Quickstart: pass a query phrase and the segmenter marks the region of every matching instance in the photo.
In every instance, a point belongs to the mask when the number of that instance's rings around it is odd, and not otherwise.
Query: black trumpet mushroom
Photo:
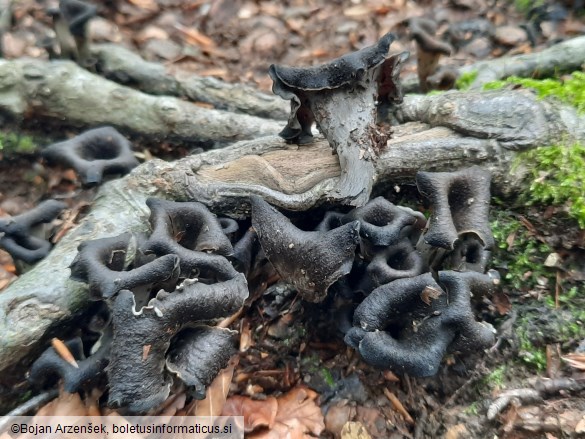
[[[169,370],[185,380],[185,384],[195,386],[195,394],[200,396],[206,386],[225,362],[223,354],[218,357],[218,361],[194,353],[191,358],[201,360],[186,367],[182,360],[178,359],[177,350],[169,361],[170,369],[166,369],[166,357],[172,338],[188,325],[192,325],[231,315],[241,307],[248,295],[247,283],[243,274],[239,273],[231,279],[210,285],[193,280],[187,279],[172,293],[161,292],[144,307],[136,309],[134,294],[127,290],[121,291],[115,299],[112,309],[114,334],[108,373],[110,390],[109,405],[126,407],[131,413],[144,413],[158,406],[168,397],[172,381]],[[200,335],[191,341],[191,346],[197,349],[205,348],[210,355],[218,352],[206,345],[209,334]],[[182,350],[186,345],[179,345],[176,349]]]
[[[489,347],[495,341],[493,328],[488,324],[475,321],[470,302],[470,295],[489,294],[497,282],[492,276],[476,273],[462,273],[451,271],[439,272],[439,285],[429,272],[412,278],[399,279],[377,288],[359,305],[354,314],[354,326],[345,336],[346,343],[358,350],[366,362],[380,368],[389,369],[397,373],[421,377],[431,376],[437,373],[443,357],[447,352],[456,351],[468,353]]]
[[[218,280],[226,280],[233,277],[237,272],[225,257],[232,255],[234,251],[231,243],[226,234],[226,229],[230,234],[235,224],[223,220],[223,223],[202,204],[198,202],[176,202],[153,198],[148,198],[147,204],[151,211],[150,220],[152,232],[149,238],[142,247],[143,253],[156,255],[160,257],[166,255],[177,255],[180,259],[181,276],[187,278],[191,277],[208,278],[216,276]]]
[[[62,58],[75,60],[83,66],[89,65],[90,53],[89,29],[88,24],[91,19],[97,15],[97,9],[94,5],[78,0],[60,0],[58,8],[52,8],[47,11],[48,15],[52,17],[55,32],[60,48]]]
[[[432,212],[427,229],[424,234],[424,241],[432,246],[446,249],[453,250],[457,240],[464,234],[474,234],[480,241],[484,248],[489,250],[493,248],[494,241],[489,222],[489,210],[491,173],[477,166],[454,172],[418,172],[416,176],[416,182],[420,193],[430,200]]]
[[[111,174],[126,174],[139,164],[134,156],[129,141],[112,127],[102,127],[87,131],[71,139],[50,145],[42,151],[42,155],[49,163],[58,163],[73,168],[79,176],[84,185],[95,185],[101,183],[104,175]]]
[[[437,25],[433,20],[418,17],[408,20],[412,38],[416,41],[417,49],[417,68],[421,91],[426,94],[431,88],[429,78],[436,73],[438,64],[441,56],[444,55],[448,56],[454,51],[448,43],[441,41],[436,37]]]
[[[290,220],[258,196],[251,196],[252,214],[252,224],[258,236],[259,241],[266,256],[283,279],[293,285],[297,289],[304,299],[313,302],[320,302],[325,298],[328,288],[337,280],[350,272],[359,238],[359,221],[354,221],[328,231],[302,231],[292,224]]]
[[[311,125],[315,123],[339,157],[341,168],[340,180],[330,197],[351,205],[360,206],[366,203],[369,198],[375,177],[374,164],[379,154],[385,147],[390,134],[389,128],[377,120],[382,106],[391,106],[402,101],[402,92],[398,78],[401,66],[408,57],[408,52],[388,56],[388,50],[396,37],[389,32],[375,44],[316,67],[300,68],[271,65],[269,71],[273,84],[273,92],[284,99],[291,100],[291,112],[286,126],[279,135],[286,140],[300,145],[312,142]]]
[[[59,215],[67,206],[65,203],[54,200],[45,200],[33,209],[11,218],[0,218],[0,247],[8,252],[14,259],[23,261],[30,264],[34,263],[43,258],[48,254],[52,246],[51,243],[42,237],[35,236],[34,231],[36,228],[44,223],[48,223],[56,219]]]
[[[200,325],[194,328],[186,329],[179,334],[171,347],[167,356],[166,367],[169,371],[177,375],[180,380],[186,385],[195,399],[205,399],[206,389],[222,368],[226,367],[231,357],[237,352],[234,341],[235,332],[228,329]]]
[[[33,364],[29,373],[29,382],[38,387],[42,387],[55,377],[61,379],[65,392],[74,393],[83,390],[89,390],[94,383],[102,376],[108,363],[111,344],[111,331],[106,329],[99,342],[99,346],[94,353],[86,357],[84,351],[84,345],[82,339],[78,337],[69,340],[64,343],[76,362],[73,364],[62,357],[53,347],[49,347]]]
[[[358,220],[360,224],[360,253],[367,258],[371,258],[374,254],[388,246],[394,245],[406,237],[415,243],[426,223],[424,215],[409,208],[395,205],[382,197],[378,197],[371,200],[365,205],[353,210],[341,218],[342,224]]]
[[[368,264],[364,274],[357,288],[367,294],[377,287],[388,283],[400,278],[409,278],[417,276],[424,272],[425,266],[423,258],[415,249],[407,238],[395,244],[388,246],[383,250],[377,253]]]
[[[140,237],[130,233],[126,233],[118,236],[87,241],[80,244],[78,248],[78,253],[70,267],[72,280],[89,284],[89,292],[93,299],[109,299],[122,290],[135,288],[141,286],[154,285],[163,286],[174,283],[179,278],[179,256],[172,254],[164,255],[151,261],[141,264],[146,258],[140,257]]]

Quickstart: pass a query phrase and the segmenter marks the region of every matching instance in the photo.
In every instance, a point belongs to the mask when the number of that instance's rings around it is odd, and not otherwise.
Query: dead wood
[[[290,104],[279,97],[263,93],[251,87],[239,84],[232,84],[210,77],[203,77],[187,72],[181,72],[180,67],[174,71],[172,67],[168,67],[161,64],[146,61],[139,55],[121,46],[110,44],[97,44],[91,47],[91,55],[96,61],[96,71],[107,78],[121,84],[130,86],[149,94],[183,97],[195,102],[204,102],[212,105],[217,109],[240,113],[266,118],[287,120]]]
[[[278,133],[282,127],[282,123],[252,116],[205,108],[174,97],[148,95],[92,74],[70,61],[19,60],[0,60],[0,113],[5,113],[17,120],[48,119],[61,124],[65,123],[79,127],[94,127],[100,125],[112,125],[126,133],[132,133],[156,139],[172,140],[190,144],[205,144],[224,143]]]

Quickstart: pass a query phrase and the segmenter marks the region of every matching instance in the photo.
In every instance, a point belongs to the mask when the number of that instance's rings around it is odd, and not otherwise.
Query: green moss
[[[479,413],[479,403],[476,401],[471,404],[465,409],[464,410],[464,414],[473,416],[477,416]]]
[[[543,265],[546,257],[553,251],[547,244],[541,242],[529,232],[515,216],[508,211],[498,210],[494,212],[495,219],[491,223],[492,229],[497,246],[493,253],[494,261],[494,266],[504,272],[503,277],[504,285],[509,286],[517,290],[527,290],[535,287],[538,281],[543,278],[553,280],[554,272]]]
[[[467,90],[475,80],[478,76],[478,72],[476,71],[472,71],[463,74],[458,78],[455,84],[456,88],[459,90]]]
[[[331,373],[328,369],[322,368],[321,368],[320,372],[325,382],[331,387],[335,387],[335,381]]]
[[[521,78],[513,76],[501,81],[495,81],[484,84],[483,89],[488,90],[500,89],[510,84],[519,85],[526,88],[530,88],[536,91],[537,95],[541,98],[553,96],[563,102],[571,105],[575,107],[579,113],[585,114],[585,72],[575,71],[567,79],[544,79],[540,80],[527,78]]]
[[[576,143],[568,146],[560,145],[537,148],[522,154],[518,157],[518,162],[530,169],[530,185],[527,192],[522,195],[523,201],[530,205],[538,204],[565,207],[569,216],[575,219],[581,229],[585,229],[585,198],[582,191],[585,186],[585,145]]]
[[[504,387],[504,383],[506,375],[506,365],[501,365],[496,368],[486,376],[483,379],[483,384],[491,390],[496,389],[501,389]]]
[[[544,4],[544,0],[514,0],[514,4],[516,8],[519,12],[526,13],[531,9],[536,7],[541,6]]]
[[[29,154],[35,152],[38,147],[37,142],[31,137],[10,132],[0,132],[0,152],[6,154]]]

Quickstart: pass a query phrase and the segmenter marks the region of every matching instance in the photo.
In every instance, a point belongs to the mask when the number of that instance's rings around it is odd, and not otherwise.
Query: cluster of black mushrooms
[[[269,260],[281,277],[309,302],[322,302],[333,294],[351,308],[353,324],[344,330],[344,341],[373,366],[419,377],[436,375],[447,352],[471,353],[493,345],[494,331],[490,324],[476,321],[473,306],[492,295],[499,281],[496,271],[486,271],[494,241],[489,225],[490,174],[478,166],[453,172],[418,172],[415,185],[430,204],[430,218],[413,209],[394,205],[383,197],[370,198],[374,169],[372,163],[390,135],[390,127],[382,122],[402,98],[397,74],[408,53],[386,56],[394,35],[386,34],[377,44],[318,67],[303,69],[271,66],[275,92],[291,101],[291,116],[281,136],[290,142],[305,143],[312,141],[311,126],[315,121],[341,160],[340,184],[331,194],[332,208],[313,231],[302,230],[258,195],[250,195],[251,224],[217,216],[197,201],[181,202],[148,198],[150,234],[129,233],[82,243],[71,267],[71,280],[87,283],[90,297],[96,301],[95,312],[85,328],[84,336],[65,341],[75,359],[72,364],[50,346],[34,363],[28,376],[36,386],[52,385],[58,377],[68,392],[88,390],[100,380],[107,380],[108,404],[135,413],[146,413],[162,405],[175,384],[184,386],[193,398],[203,399],[206,388],[235,353],[234,331],[216,326],[216,322],[241,310],[248,296],[247,275],[258,261]],[[103,127],[45,149],[45,158],[74,167],[85,184],[99,184],[104,174],[129,172],[137,164],[128,142],[111,127]],[[54,219],[65,206],[49,200],[31,212],[0,222],[0,245],[19,259],[29,250],[31,263],[51,246],[29,235],[32,226]],[[343,116],[344,126],[335,128],[332,113]],[[342,213],[338,200],[357,207]]]

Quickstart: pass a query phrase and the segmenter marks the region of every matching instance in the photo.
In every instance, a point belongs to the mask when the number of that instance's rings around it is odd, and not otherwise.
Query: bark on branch
[[[0,111],[18,119],[48,119],[81,127],[94,127],[98,125],[112,125],[127,133],[192,144],[202,144],[225,143],[278,133],[282,127],[280,122],[251,116],[204,108],[174,97],[148,95],[97,76],[68,61],[12,60],[0,60]]]
[[[211,77],[202,77],[186,72],[171,73],[168,68],[160,64],[146,61],[139,55],[121,46],[110,44],[96,44],[91,49],[92,57],[96,59],[96,70],[107,78],[121,84],[130,86],[149,94],[183,97],[196,102],[203,102],[211,104],[217,109],[246,114],[266,118],[287,120],[290,104],[279,97],[260,92],[251,87],[239,84],[230,84]]]

